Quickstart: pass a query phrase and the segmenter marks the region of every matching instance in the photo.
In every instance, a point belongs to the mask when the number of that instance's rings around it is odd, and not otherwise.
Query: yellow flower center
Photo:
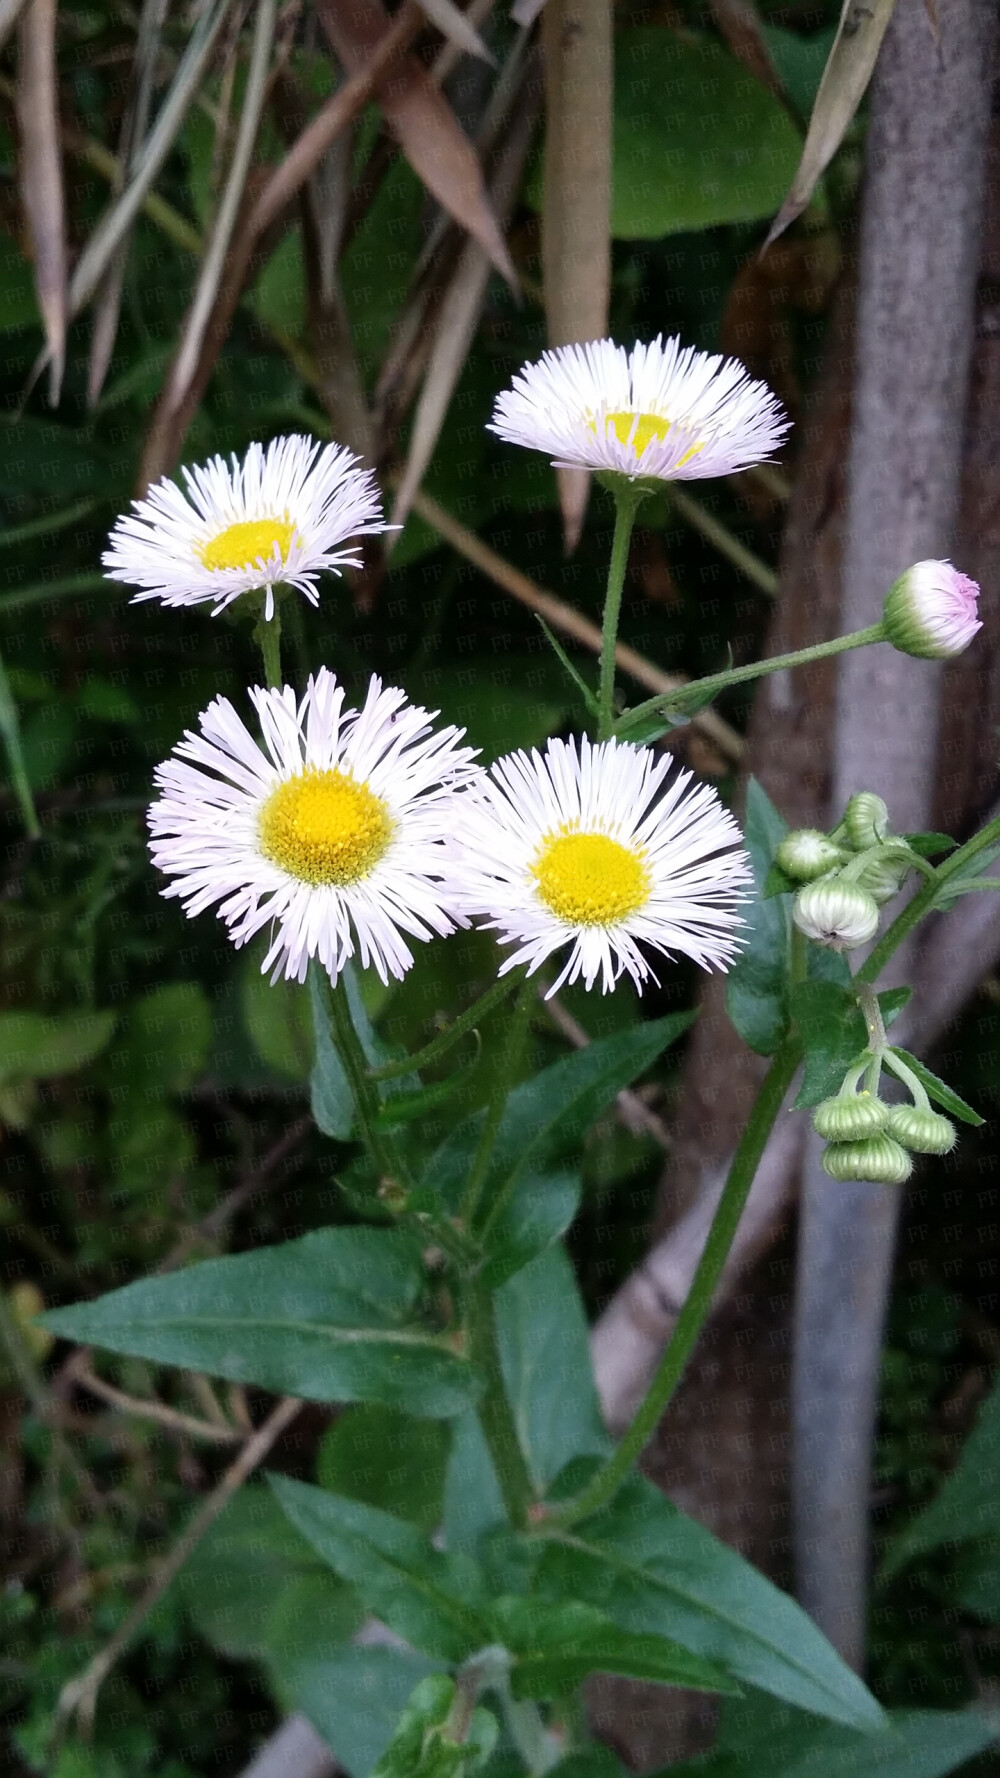
[[[642,412],[637,415],[634,411],[620,410],[605,415],[605,427],[612,430],[620,443],[627,448],[631,444],[635,451],[637,458],[641,457],[652,442],[665,442],[674,423],[660,415]],[[704,447],[702,442],[696,442],[682,457],[675,468],[681,468]],[[594,420],[591,424],[596,435],[597,424]]]
[[[570,832],[562,831],[547,836],[531,868],[543,901],[559,918],[572,925],[611,926],[623,920],[643,906],[649,895],[650,879],[642,849],[633,850],[602,833]]]
[[[394,829],[387,806],[369,787],[336,769],[308,768],[277,786],[263,806],[259,821],[259,842],[264,856],[297,878],[312,885],[350,886],[369,874],[387,850]]]
[[[204,566],[211,570],[246,568],[252,567],[261,559],[271,561],[276,543],[282,562],[286,562],[296,527],[283,518],[235,522],[198,549]]]

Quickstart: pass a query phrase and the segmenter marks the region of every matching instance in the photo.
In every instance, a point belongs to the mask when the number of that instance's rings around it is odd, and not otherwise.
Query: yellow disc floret
[[[531,867],[541,898],[557,917],[572,925],[613,926],[633,914],[649,899],[650,879],[642,849],[632,849],[601,832],[559,831],[546,837]]]
[[[268,518],[260,520],[244,521],[232,524],[208,542],[200,546],[198,552],[205,567],[214,570],[250,568],[262,559],[268,562],[272,559],[276,544],[283,564],[287,559],[296,527],[285,519]]]
[[[663,443],[668,438],[674,423],[666,417],[652,413],[619,410],[606,414],[604,422],[605,427],[613,431],[621,445],[634,447],[637,459],[641,457],[652,442]],[[693,445],[678,462],[675,468],[681,468],[704,447],[700,442]],[[592,422],[592,428],[596,433],[596,422]]]
[[[259,821],[259,843],[264,856],[298,879],[313,885],[350,886],[368,875],[383,856],[393,833],[393,822],[386,804],[365,784],[338,770],[309,767],[278,785],[263,806]]]

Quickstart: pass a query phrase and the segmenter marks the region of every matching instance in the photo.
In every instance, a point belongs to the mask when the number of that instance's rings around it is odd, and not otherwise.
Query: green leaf
[[[1000,858],[1000,845],[991,845],[972,857],[960,862],[958,866],[936,892],[934,900],[935,908],[946,911],[966,891],[966,886],[989,870]]]
[[[975,1127],[982,1126],[985,1120],[952,1089],[907,1050],[893,1046],[893,1051],[918,1078],[930,1098],[947,1113],[960,1121]]]
[[[752,778],[747,787],[745,834],[757,892],[754,901],[742,911],[747,924],[745,946],[726,979],[726,1007],[732,1023],[747,1046],[761,1054],[772,1055],[784,1037],[788,1024],[788,981],[791,928],[791,905],[780,899],[764,899],[764,890],[778,845],[788,831],[786,822],[770,801],[760,784]]]
[[[496,1744],[500,1726],[491,1711],[477,1705],[463,1723],[460,1742],[452,1737],[460,1731],[452,1727],[451,1716],[458,1694],[457,1682],[449,1675],[437,1674],[421,1681],[408,1701],[392,1739],[375,1768],[372,1778],[467,1778],[484,1764]]]
[[[616,33],[612,229],[616,238],[643,239],[768,217],[778,205],[795,172],[800,146],[796,131],[783,107],[716,40],[662,28],[639,26]]]
[[[495,1290],[523,1266],[559,1239],[575,1218],[581,1197],[582,1179],[578,1169],[567,1167],[545,1171],[530,1171],[519,1175],[512,1194],[491,1228],[489,1238],[490,1256],[483,1267],[482,1279],[487,1288]]]
[[[1000,1623],[1000,1535],[965,1545],[956,1562],[956,1584],[955,1597],[962,1608],[995,1623]]]
[[[268,1477],[280,1505],[303,1536],[342,1579],[353,1583],[367,1608],[400,1636],[430,1656],[458,1662],[488,1641],[483,1579],[476,1565],[467,1556],[439,1551],[415,1526],[371,1507],[279,1475]]]
[[[435,1418],[460,1414],[477,1392],[477,1380],[468,1363],[451,1352],[446,1338],[424,1328],[416,1311],[424,1280],[419,1243],[402,1232],[363,1228],[330,1228],[282,1245],[206,1262],[163,1276],[144,1279],[90,1302],[52,1311],[46,1321],[53,1331],[71,1339],[320,1401],[372,1400]]]
[[[773,863],[770,868],[764,881],[761,894],[763,900],[771,899],[778,895],[796,892],[801,885],[783,871],[779,864]]]
[[[313,1024],[314,1059],[311,1076],[311,1111],[318,1128],[324,1135],[344,1142],[350,1138],[354,1122],[354,1109],[351,1091],[344,1068],[332,1039],[323,990],[316,969],[311,969],[308,976],[309,993]]]
[[[107,1064],[113,1100],[142,1102],[159,1101],[173,1093],[186,1092],[206,1066],[212,1037],[211,1009],[205,993],[197,982],[171,982],[145,995],[130,1007]]]
[[[515,1655],[510,1681],[516,1698],[552,1699],[575,1688],[591,1673],[604,1672],[666,1684],[723,1692],[737,1690],[729,1676],[719,1668],[695,1656],[665,1636],[636,1634],[621,1629],[599,1610],[577,1601],[547,1601],[533,1596],[529,1598],[500,1598],[490,1612],[498,1641]]]
[[[956,1467],[946,1478],[937,1496],[890,1544],[880,1575],[886,1580],[903,1568],[914,1556],[943,1545],[960,1543],[1000,1534],[1000,1380],[980,1408],[976,1426],[967,1441]]]
[[[279,1660],[331,1648],[348,1639],[359,1627],[364,1615],[354,1592],[335,1576],[286,1517],[266,1485],[252,1483],[243,1487],[222,1513],[179,1574],[176,1585],[186,1611],[202,1635],[219,1651],[234,1659]]]
[[[806,119],[810,114],[836,32],[835,26],[824,27],[806,34],[764,22],[762,33],[784,88],[801,116]]]
[[[495,1284],[540,1245],[545,1247],[563,1231],[575,1212],[573,1176],[566,1172],[543,1174],[543,1166],[569,1147],[577,1152],[586,1131],[623,1090],[642,1074],[691,1025],[693,1012],[639,1024],[590,1043],[516,1088],[509,1098],[500,1125],[484,1189],[484,1203],[500,1203],[514,1182],[508,1203],[485,1228],[486,1248],[495,1267],[490,1280]],[[451,1210],[457,1209],[482,1128],[482,1111],[463,1121],[433,1155],[417,1189]]]
[[[506,1522],[502,1497],[490,1455],[475,1411],[469,1411],[454,1420],[451,1452],[446,1476],[442,1520],[446,1546],[450,1550],[476,1554],[483,1533]]]
[[[509,1097],[499,1129],[485,1189],[486,1201],[502,1190],[512,1175],[522,1174],[532,1165],[556,1154],[568,1144],[577,1152],[587,1130],[624,1089],[644,1073],[689,1028],[696,1014],[686,1012],[639,1024],[588,1044],[519,1086]]]
[[[318,1451],[316,1478],[321,1487],[398,1515],[429,1532],[440,1522],[451,1430],[446,1421],[422,1419],[372,1402],[345,1409],[325,1435]]]
[[[282,979],[273,983],[260,971],[258,959],[252,955],[246,961],[241,986],[242,1012],[247,1031],[261,1059],[280,1076],[297,1081],[308,1080],[313,1063],[313,1042],[309,1001],[300,984]]]
[[[838,1091],[849,1068],[860,1059],[868,1044],[867,1028],[854,990],[823,980],[810,980],[794,986],[791,999],[792,1012],[805,1046],[803,1080],[795,1102],[795,1108],[813,1107]],[[878,996],[884,1022],[889,1025],[909,998],[910,989],[886,990]]]
[[[568,1530],[552,1534],[537,1575],[537,1591],[553,1597],[583,1599],[607,1613],[620,1627],[639,1634],[667,1634],[694,1654],[720,1664],[740,1680],[826,1718],[862,1728],[880,1727],[884,1715],[870,1693],[797,1605],[733,1551],[675,1508],[657,1488],[640,1476],[631,1477],[608,1508]]]
[[[943,1778],[990,1745],[996,1731],[986,1715],[970,1711],[892,1711],[880,1729],[863,1733],[813,1719],[758,1697],[725,1705],[719,1743],[714,1753],[669,1767],[670,1778],[758,1778],[765,1772],[768,1778]]]
[[[413,1651],[393,1648],[358,1646],[346,1648],[331,1657],[310,1657],[283,1662],[276,1676],[289,1708],[301,1709],[330,1747],[351,1778],[367,1778],[393,1738],[400,1715],[419,1681],[436,1670],[438,1664]]]
[[[610,1449],[593,1380],[586,1318],[570,1262],[561,1246],[552,1246],[516,1274],[495,1295],[495,1313],[501,1361],[522,1449],[536,1489],[543,1491],[575,1456],[604,1454]]]
[[[954,850],[957,843],[950,835],[934,832],[906,834],[902,836],[911,849],[924,858],[931,858],[941,853]]]
[[[47,1079],[75,1072],[89,1063],[108,1045],[116,1022],[114,1013],[71,1013],[53,1017],[27,1012],[0,1013],[0,1083]]]

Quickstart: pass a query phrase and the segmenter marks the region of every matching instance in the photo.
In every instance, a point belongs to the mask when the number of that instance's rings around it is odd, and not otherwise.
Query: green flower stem
[[[472,1229],[493,1152],[495,1140],[510,1091],[523,1056],[529,1021],[536,997],[535,984],[526,977],[521,979],[518,997],[512,1010],[503,1052],[495,1072],[486,1111],[486,1118],[478,1147],[463,1194],[460,1216],[465,1228]]]
[[[733,668],[686,683],[679,691],[659,695],[627,711],[615,726],[615,733],[625,735],[630,727],[665,709],[700,708],[723,690],[737,684],[749,682],[766,675],[821,660],[886,639],[883,624],[879,622],[848,635],[768,659]]]
[[[383,1176],[403,1186],[407,1180],[406,1170],[392,1140],[377,1124],[381,1103],[377,1087],[369,1075],[364,1051],[354,1025],[345,988],[341,985],[331,986],[325,972],[321,971],[321,991],[337,1050],[348,1078],[362,1139],[375,1165]]]
[[[912,1070],[888,1047],[884,1058],[886,1066],[907,1087],[916,1108],[934,1115],[929,1098],[922,1084]]]
[[[618,628],[630,540],[638,508],[645,496],[645,490],[622,478],[615,478],[612,491],[616,506],[615,524],[602,625],[602,644],[600,662],[598,732],[599,741],[608,739],[614,731],[614,685]]]
[[[598,1510],[614,1496],[658,1424],[680,1379],[707,1315],[767,1140],[803,1052],[802,1040],[793,1030],[775,1054],[734,1157],[692,1284],[646,1397],[614,1453],[576,1499],[550,1505],[545,1516],[550,1523],[569,1525]],[[931,911],[943,885],[975,857],[1000,840],[1000,816],[949,856],[892,924],[853,980],[879,1058],[887,1043],[880,1007],[871,987],[887,962],[925,913]],[[802,979],[805,947],[799,942],[790,956],[792,979]]]
[[[884,934],[857,973],[856,983],[875,981],[888,960],[926,913],[932,911],[941,888],[970,861],[1000,840],[1000,816],[983,828],[935,869],[933,878],[925,883]]]
[[[281,687],[283,681],[281,663],[281,623],[280,608],[276,602],[273,617],[268,621],[262,612],[255,625],[254,634],[261,649],[266,683],[269,688]]]
[[[803,1047],[797,1033],[788,1036],[773,1058],[731,1164],[729,1173],[690,1289],[652,1383],[631,1424],[608,1461],[576,1498],[547,1507],[546,1521],[568,1526],[594,1513],[610,1501],[631,1470],[659,1422],[677,1386],[707,1316],[762,1154],[786,1093],[802,1057]]]
[[[368,1070],[368,1079],[378,1082],[400,1078],[434,1064],[463,1036],[477,1027],[518,985],[519,977],[509,974],[500,978],[481,996],[451,1023],[440,1035],[420,1050],[404,1058]]]
[[[468,1337],[469,1359],[484,1380],[484,1389],[476,1408],[481,1429],[488,1447],[508,1518],[516,1528],[526,1529],[535,1494],[520,1443],[500,1360],[492,1294],[475,1280],[469,1280],[465,1298],[465,1324]]]

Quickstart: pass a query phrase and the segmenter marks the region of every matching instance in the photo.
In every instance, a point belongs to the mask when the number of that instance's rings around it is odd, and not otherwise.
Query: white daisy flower
[[[529,974],[567,945],[570,953],[550,993],[582,976],[588,990],[600,975],[605,994],[626,971],[639,990],[653,973],[639,946],[644,943],[667,954],[684,953],[705,968],[728,968],[741,946],[739,907],[753,878],[737,824],[714,792],[661,753],[613,741],[593,745],[587,738],[576,741],[549,740],[544,754],[516,752],[498,761],[462,801],[454,870],[459,907],[501,934],[501,942],[518,946],[500,972],[525,964]]]
[[[657,337],[651,344],[637,343],[629,353],[608,339],[549,351],[514,377],[513,387],[498,397],[490,428],[506,441],[548,453],[557,467],[580,466],[634,478],[687,479],[731,474],[767,459],[782,443],[789,426],[778,401],[764,383],[752,379],[740,362],[681,346],[679,339]]]
[[[372,679],[363,709],[344,709],[344,690],[325,667],[310,678],[300,702],[291,689],[251,689],[263,740],[257,742],[226,698],[216,698],[200,716],[200,734],[189,732],[154,776],[161,795],[149,810],[152,860],[172,881],[164,894],[181,899],[190,918],[215,905],[237,947],[270,926],[271,942],[261,970],[303,981],[310,958],[318,957],[333,981],[357,950],[363,966],[373,965],[382,981],[402,977],[414,960],[403,934],[423,941],[467,923],[441,885],[454,820],[454,791],[478,776],[473,750],[458,744],[464,731],[451,727],[433,730],[427,710],[407,704],[404,692]]]
[[[165,477],[115,523],[103,561],[109,577],[143,589],[135,601],[158,598],[168,607],[213,602],[215,615],[244,593],[264,589],[267,619],[273,616],[275,583],[291,584],[313,604],[318,603],[317,575],[361,562],[356,548],[339,548],[348,539],[385,531],[374,473],[358,466],[360,460],[345,448],[291,435],[267,445],[251,444],[241,464],[234,454],[229,467],[219,455],[202,466],[183,469],[187,492]]]

